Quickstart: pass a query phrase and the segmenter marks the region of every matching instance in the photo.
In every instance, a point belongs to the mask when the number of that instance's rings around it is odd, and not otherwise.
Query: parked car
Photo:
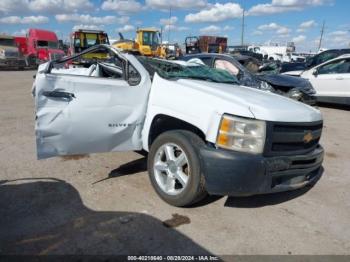
[[[257,60],[261,63],[263,60],[263,55],[261,54],[246,50],[233,50],[235,51],[231,51],[230,54],[237,56],[247,57],[251,57],[256,59]]]
[[[332,49],[324,51],[314,56],[310,57],[308,57],[305,63],[305,68],[301,69],[295,69],[287,71],[281,72],[282,73],[295,76],[300,76],[304,70],[308,70],[314,67],[330,60],[344,54],[350,54],[350,48],[346,49]]]
[[[37,29],[29,29],[27,36],[19,36],[14,38],[25,58],[26,65],[31,67],[36,66],[47,61],[61,58],[65,55],[64,51],[59,49],[59,45],[57,36],[54,32],[45,30]]]
[[[240,86],[236,78],[225,71],[187,62],[133,56],[105,44],[91,48],[77,55],[40,65],[33,85],[35,98],[36,118],[37,155],[39,159],[56,156],[116,151],[143,150],[148,152],[148,169],[151,182],[158,195],[168,203],[177,206],[189,205],[202,199],[206,194],[233,195],[250,195],[277,192],[296,189],[315,182],[321,175],[321,166],[323,159],[323,149],[319,143],[322,130],[322,114],[316,109],[278,95],[251,88]],[[96,52],[107,52],[107,58],[104,62],[96,61],[88,68],[66,68],[65,64],[86,54]]]
[[[346,54],[330,60],[326,62],[305,71],[301,75],[301,77],[307,79],[311,82],[314,87],[316,91],[317,101],[322,102],[334,103],[339,104],[350,105],[350,54]]]
[[[337,57],[344,54],[350,54],[350,48],[345,48],[347,49],[330,49],[322,52],[312,57],[309,57],[306,62],[307,68],[311,68],[323,63],[329,60]]]
[[[203,54],[197,54],[187,55],[181,58],[182,60],[187,61],[198,59],[204,64],[212,68],[217,68],[226,70],[239,79],[240,84],[246,86],[280,94],[305,103],[311,105],[315,104],[316,101],[314,95],[315,91],[309,81],[301,78],[282,75],[254,75],[251,73],[244,67],[231,55],[202,53]]]
[[[25,65],[25,64],[23,56],[19,50],[18,46],[16,44],[13,36],[5,35],[0,35],[0,68],[16,68],[23,69]]]
[[[286,72],[301,72],[305,70],[306,70],[306,64],[303,62],[284,62],[282,63],[278,61],[273,61],[275,62],[270,62],[266,63],[259,68],[258,71],[261,74],[282,74]],[[288,74],[290,75],[294,75],[295,74]],[[297,74],[295,75],[297,76],[299,75]]]

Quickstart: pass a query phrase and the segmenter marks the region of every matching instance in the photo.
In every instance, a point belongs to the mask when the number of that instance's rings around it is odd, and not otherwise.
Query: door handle
[[[43,95],[47,97],[57,98],[61,98],[70,100],[74,98],[76,98],[74,94],[72,93],[60,91],[45,91],[44,90]]]
[[[336,77],[336,80],[343,80],[345,78],[341,77]]]

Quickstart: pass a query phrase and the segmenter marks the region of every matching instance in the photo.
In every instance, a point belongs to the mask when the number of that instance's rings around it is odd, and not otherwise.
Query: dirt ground
[[[243,198],[223,197],[211,197],[192,208],[176,208],[162,202],[151,187],[146,170],[146,159],[135,152],[96,154],[72,158],[54,158],[40,161],[36,160],[33,99],[30,94],[34,71],[2,71],[0,77],[0,254],[213,254],[217,255],[242,254],[350,254],[350,138],[349,134],[350,116],[349,111],[343,108],[332,108],[320,107],[326,121],[321,144],[325,147],[324,175],[314,187],[291,192]]]

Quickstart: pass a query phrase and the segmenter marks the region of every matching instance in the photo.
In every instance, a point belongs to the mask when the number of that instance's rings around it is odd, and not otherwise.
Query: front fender
[[[151,128],[153,121],[157,116],[162,115],[172,117],[187,123],[199,129],[205,136],[205,140],[209,142],[215,143],[217,134],[218,126],[219,126],[222,114],[215,112],[208,116],[206,123],[201,122],[198,117],[194,117],[188,114],[184,114],[184,113],[167,108],[155,106],[153,106],[148,110],[142,133],[142,141],[144,150],[149,151],[149,136]]]

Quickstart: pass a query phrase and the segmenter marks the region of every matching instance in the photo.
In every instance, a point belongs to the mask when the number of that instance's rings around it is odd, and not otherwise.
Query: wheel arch
[[[157,114],[152,120],[149,131],[147,139],[147,143],[148,149],[150,146],[159,135],[167,131],[176,130],[186,130],[192,132],[197,135],[204,141],[205,141],[205,133],[199,128],[185,121],[178,118],[163,114]]]

